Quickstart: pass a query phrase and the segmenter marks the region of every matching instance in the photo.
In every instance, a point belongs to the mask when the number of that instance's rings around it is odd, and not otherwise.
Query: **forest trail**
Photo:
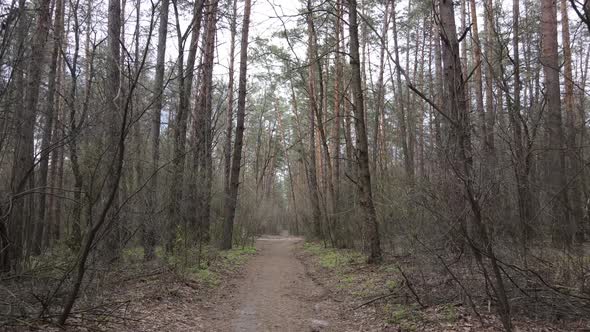
[[[239,281],[236,291],[230,291],[213,307],[215,311],[211,321],[207,322],[211,329],[222,331],[234,331],[238,332],[255,331],[325,331],[336,330],[334,323],[325,318],[334,314],[333,310],[326,310],[331,307],[320,303],[325,300],[325,290],[314,282],[305,272],[305,267],[296,256],[296,247],[302,238],[265,236],[257,240],[256,246],[259,253],[246,264],[244,279]]]

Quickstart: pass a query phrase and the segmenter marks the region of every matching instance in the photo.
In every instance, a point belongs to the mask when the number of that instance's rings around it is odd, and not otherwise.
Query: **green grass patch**
[[[251,246],[247,246],[243,247],[235,248],[220,252],[220,256],[225,267],[236,267],[241,265],[245,263],[249,256],[253,255],[257,252],[255,247]]]
[[[354,263],[359,263],[364,261],[363,255],[356,251],[350,250],[327,248],[318,243],[306,242],[304,245],[304,250],[310,254],[315,256],[319,265],[325,268],[332,269],[336,269],[344,267]]]
[[[216,272],[213,271],[208,268],[201,268],[195,267],[190,269],[188,277],[198,282],[203,283],[210,287],[214,287],[218,286],[221,282],[220,275]]]
[[[446,304],[439,310],[440,317],[444,322],[449,323],[453,323],[457,321],[459,316],[457,310],[455,306],[451,304]]]
[[[144,248],[140,246],[136,246],[136,247],[125,248],[122,250],[121,257],[125,263],[133,263],[142,261],[144,257]]]
[[[418,323],[423,320],[423,316],[416,306],[412,305],[390,304],[384,305],[384,310],[387,316],[387,323],[398,325],[403,331],[417,331]]]
[[[391,292],[393,292],[398,286],[398,282],[394,279],[390,279],[388,280],[387,280],[385,285],[387,289]]]

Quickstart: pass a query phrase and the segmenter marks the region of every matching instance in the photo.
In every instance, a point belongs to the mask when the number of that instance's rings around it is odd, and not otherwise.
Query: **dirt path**
[[[236,289],[228,289],[225,295],[211,309],[215,315],[208,323],[210,329],[223,331],[337,331],[336,322],[330,321],[327,317],[334,317],[334,313],[327,309],[330,307],[324,300],[325,291],[317,285],[306,275],[304,266],[295,255],[295,247],[302,239],[290,237],[263,237],[257,241],[258,254],[248,262],[244,279],[237,281]]]

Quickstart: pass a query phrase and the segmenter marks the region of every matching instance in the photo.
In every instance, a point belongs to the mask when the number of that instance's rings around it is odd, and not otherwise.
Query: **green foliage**
[[[219,285],[221,281],[219,273],[212,270],[208,268],[200,268],[196,266],[190,268],[187,272],[187,277],[195,281],[200,282],[205,284],[209,287],[215,287]]]
[[[398,287],[398,284],[396,280],[395,279],[391,279],[386,282],[386,286],[389,291],[392,292]]]
[[[304,250],[317,257],[317,261],[321,267],[331,269],[339,269],[350,265],[350,264],[363,262],[364,258],[359,252],[351,250],[340,250],[332,248],[324,248],[321,244],[309,242],[304,243]]]
[[[245,246],[241,247],[235,248],[225,251],[220,252],[220,256],[223,262],[224,266],[229,267],[236,267],[242,265],[247,259],[251,255],[256,254],[256,248],[252,246]]]
[[[367,278],[363,280],[357,280],[355,284],[354,283],[355,289],[350,293],[354,296],[364,298],[368,297],[372,297],[376,294],[381,292],[382,288],[377,281],[373,278]]]
[[[402,331],[417,331],[418,323],[423,320],[422,314],[415,306],[411,305],[392,304],[388,304],[384,306],[384,310],[387,316],[387,322],[391,324],[395,324],[399,326]]]
[[[458,314],[457,310],[455,306],[451,304],[447,304],[442,307],[440,311],[441,317],[445,323],[452,323],[456,322],[458,318]]]
[[[76,258],[76,253],[68,247],[65,241],[60,241],[40,255],[31,257],[28,263],[27,268],[32,271],[35,270],[42,271],[48,277],[60,277],[63,271],[63,268],[71,264]]]
[[[140,246],[134,246],[136,247],[124,248],[122,251],[121,256],[124,262],[129,263],[133,263],[142,261],[144,257],[144,248]]]

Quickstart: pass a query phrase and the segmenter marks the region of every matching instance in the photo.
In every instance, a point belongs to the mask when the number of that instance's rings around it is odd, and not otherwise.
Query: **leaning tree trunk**
[[[469,117],[465,97],[465,81],[462,74],[459,46],[456,30],[453,0],[439,0],[440,26],[441,32],[444,81],[445,83],[446,111],[450,122],[448,158],[447,170],[457,176],[455,191],[463,194],[472,213],[471,219],[474,232],[473,236],[468,242],[476,259],[483,271],[487,282],[493,281],[493,291],[499,305],[499,312],[505,331],[511,331],[510,309],[501,272],[494,252],[488,227],[483,215],[481,203],[478,199],[477,186],[474,182],[475,173],[473,164],[471,134]],[[484,257],[492,267],[493,280],[488,275],[486,266],[483,261]],[[469,237],[466,228],[462,227],[464,236]]]
[[[76,274],[72,288],[65,301],[63,310],[58,320],[58,325],[63,325],[69,316],[78,295],[86,270],[86,262],[95,242],[96,235],[102,230],[103,226],[112,215],[111,208],[116,199],[123,168],[127,105],[123,111],[121,108],[123,96],[119,95],[121,79],[121,74],[119,67],[121,58],[120,47],[121,23],[121,4],[119,0],[109,0],[108,11],[108,23],[107,27],[108,53],[106,57],[107,71],[105,97],[107,101],[107,109],[109,113],[109,131],[112,136],[109,138],[108,153],[108,160],[103,204],[100,204],[100,210],[97,216],[97,220],[91,225],[82,245],[76,267]]]

